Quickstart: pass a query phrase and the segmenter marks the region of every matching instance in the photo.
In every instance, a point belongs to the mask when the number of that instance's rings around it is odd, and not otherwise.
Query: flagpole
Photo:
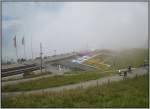
[[[24,39],[24,57],[26,60],[26,56],[25,47],[25,37],[23,37]]]
[[[6,56],[7,53],[6,52],[7,48],[5,46],[5,60],[7,63],[7,54]],[[4,46],[7,42],[7,40],[6,40]]]
[[[17,61],[18,59],[18,54],[17,45],[16,47],[16,51]]]
[[[42,43],[40,43],[40,52],[41,64],[41,74],[42,72]]]
[[[24,46],[24,58],[26,59],[25,47],[25,43]]]
[[[16,50],[16,55],[18,61],[18,54],[17,43],[17,38],[15,39],[16,43],[16,48],[15,46]],[[16,37],[16,36],[15,35],[15,37]]]
[[[32,35],[31,38],[31,48],[32,58],[33,60],[33,54],[32,43]]]

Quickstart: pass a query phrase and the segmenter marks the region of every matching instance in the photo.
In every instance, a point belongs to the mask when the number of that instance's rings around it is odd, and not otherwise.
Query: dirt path
[[[119,81],[123,79],[123,77],[118,75],[113,75],[115,76],[111,76],[102,78],[96,80],[92,80],[76,84],[74,84],[62,86],[51,88],[36,90],[29,91],[13,92],[9,92],[3,93],[2,91],[2,98],[4,97],[13,96],[25,94],[31,94],[40,93],[52,91],[61,91],[71,89],[79,88],[83,87],[81,88],[86,88],[92,86],[101,85],[105,83],[107,83],[113,81]],[[136,76],[143,75],[147,73],[148,73],[148,69],[143,67],[135,69],[132,73],[128,74],[128,78],[132,78]]]

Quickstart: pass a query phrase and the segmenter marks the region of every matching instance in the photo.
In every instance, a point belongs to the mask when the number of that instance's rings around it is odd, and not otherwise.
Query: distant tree
[[[44,59],[47,59],[47,56],[45,56]]]
[[[21,64],[24,60],[23,57],[22,59],[21,57]]]
[[[8,66],[10,64],[12,63],[9,61],[7,61]]]
[[[40,59],[40,57],[36,57],[35,59]]]

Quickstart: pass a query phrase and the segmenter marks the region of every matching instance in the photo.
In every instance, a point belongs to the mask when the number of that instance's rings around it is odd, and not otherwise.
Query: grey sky
[[[88,43],[88,49],[94,49],[99,48],[101,49],[106,48],[111,49],[118,48],[141,47],[146,47],[148,43],[148,3],[140,2],[92,2],[66,2],[60,3],[56,2],[54,3],[49,2],[45,3],[39,2],[40,3],[24,2],[20,3],[18,2],[4,3],[2,12],[3,18],[3,42],[4,40],[3,47],[3,56],[6,56],[10,58],[15,58],[15,49],[12,45],[12,39],[16,34],[18,43],[18,51],[19,57],[23,57],[23,47],[21,44],[21,40],[23,36],[25,36],[27,57],[30,58],[31,56],[31,36],[33,41],[33,45],[34,57],[39,55],[39,43],[42,42],[43,46],[44,54],[50,55],[54,54],[54,50],[56,49],[58,53],[69,52],[73,50],[82,50],[86,48]]]

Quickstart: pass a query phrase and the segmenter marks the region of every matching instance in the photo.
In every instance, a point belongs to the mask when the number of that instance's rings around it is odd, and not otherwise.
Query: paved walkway
[[[123,77],[118,75],[113,75],[115,76],[111,76],[102,78],[95,80],[91,80],[89,81],[76,84],[74,84],[62,86],[51,88],[36,90],[29,91],[13,92],[9,92],[3,93],[2,91],[2,98],[4,97],[13,96],[20,95],[25,94],[23,95],[27,94],[31,94],[40,93],[52,91],[61,91],[71,89],[82,88],[80,87],[85,88],[92,86],[101,85],[105,83],[107,83],[113,81],[119,81],[123,79]],[[128,72],[128,78],[132,78],[136,76],[143,75],[147,73],[148,73],[148,68],[140,67],[142,68],[138,68],[136,69],[131,73],[129,74]]]

